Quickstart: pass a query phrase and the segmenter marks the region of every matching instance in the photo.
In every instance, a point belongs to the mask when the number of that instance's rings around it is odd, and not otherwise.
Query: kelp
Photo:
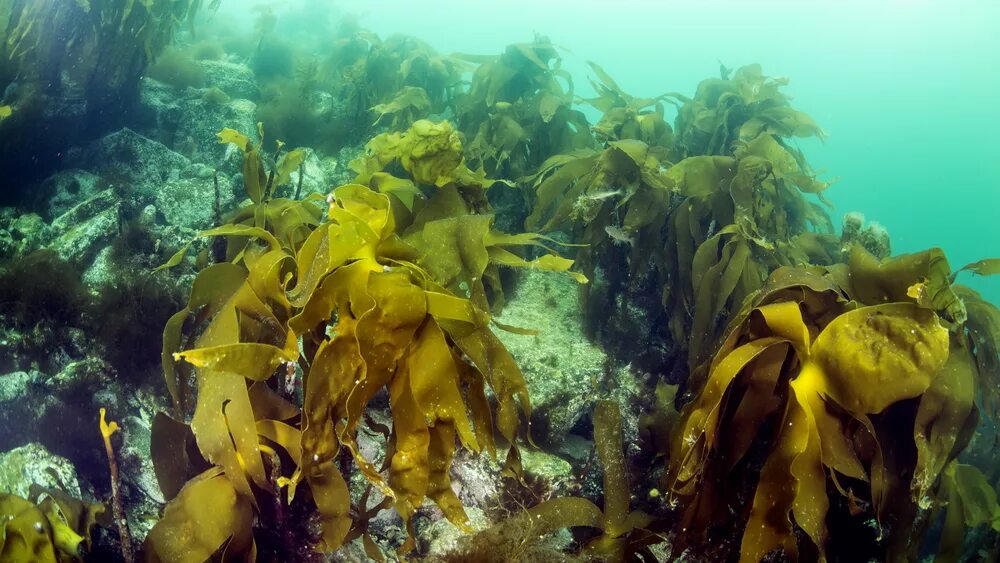
[[[365,155],[351,163],[358,174],[354,182],[369,186],[399,203],[395,217],[397,228],[405,241],[420,250],[416,260],[432,277],[451,291],[469,297],[480,308],[499,308],[503,302],[498,266],[528,267],[556,271],[568,271],[571,261],[557,257],[550,245],[554,240],[532,233],[510,235],[493,231],[494,214],[484,191],[495,183],[482,172],[469,169],[464,159],[462,143],[458,134],[447,121],[436,123],[421,119],[403,133],[380,134],[367,143]],[[548,252],[534,260],[527,260],[507,250],[517,246],[532,246]],[[385,172],[398,164],[411,178],[400,178]],[[573,273],[574,278],[583,283],[588,280],[583,274]]]
[[[330,78],[332,91],[346,101],[350,115],[355,116],[356,125],[366,131],[373,123],[378,124],[387,113],[393,115],[392,130],[402,130],[418,119],[441,113],[449,106],[456,93],[467,64],[457,58],[437,53],[426,43],[411,36],[395,35],[383,40],[370,31],[357,28],[343,30],[324,68],[324,74]]]
[[[443,560],[487,560],[532,561],[538,558],[556,561],[561,554],[549,552],[539,544],[546,536],[561,529],[584,527],[599,529],[601,533],[589,541],[580,552],[581,557],[610,561],[656,561],[648,547],[662,540],[646,528],[654,521],[652,517],[640,510],[631,510],[631,493],[622,442],[622,425],[620,408],[614,401],[602,400],[597,402],[593,416],[595,445],[598,459],[603,470],[604,503],[603,510],[585,497],[559,497],[547,500],[471,536],[461,539],[455,553],[447,554]]]
[[[942,496],[947,504],[944,510],[944,524],[938,550],[933,561],[943,563],[955,562],[964,560],[963,545],[967,530],[985,525],[1000,533],[1000,505],[997,501],[997,493],[995,488],[976,467],[953,461],[943,470],[941,482]]]
[[[190,392],[181,365],[195,368],[197,399],[190,430],[201,456],[212,466],[182,488],[146,541],[147,550],[166,561],[178,555],[184,531],[199,528],[199,550],[188,557],[195,559],[219,550],[252,560],[257,549],[252,524],[267,505],[286,507],[304,496],[317,506],[323,532],[317,549],[334,551],[349,537],[367,536],[366,523],[353,521],[352,514],[373,516],[379,511],[363,505],[354,511],[340,464],[349,459],[380,494],[401,514],[411,533],[401,552],[412,548],[412,515],[426,497],[434,501],[451,521],[464,528],[468,519],[450,484],[449,471],[457,439],[468,451],[496,453],[494,427],[509,446],[507,470],[518,470],[517,439],[521,420],[530,417],[530,401],[521,371],[493,332],[481,281],[488,263],[566,271],[573,262],[548,254],[529,263],[506,250],[507,246],[540,245],[537,235],[507,235],[489,230],[490,217],[446,204],[460,199],[454,186],[440,188],[405,230],[395,221],[401,201],[357,183],[340,186],[330,195],[322,222],[312,220],[312,201],[283,201],[285,221],[268,220],[267,188],[254,197],[264,177],[253,144],[243,143],[246,164],[245,187],[252,200],[253,217],[266,218],[254,224],[230,223],[202,233],[241,241],[225,262],[209,266],[196,277],[188,306],[171,319],[164,333],[164,374],[177,406]],[[393,423],[389,436],[388,477],[359,450],[356,437],[369,402],[384,388],[388,393]],[[419,179],[437,179],[450,172],[437,166],[433,151],[410,151],[400,155]],[[294,373],[301,368],[304,392],[301,409],[271,390],[280,373]],[[168,459],[156,459],[158,478],[174,490],[194,469]],[[197,337],[184,339],[184,325],[196,319]],[[460,239],[441,224],[449,220],[462,227]],[[227,129],[219,136],[240,144],[243,139]],[[488,385],[497,404],[494,416],[485,395]],[[456,292],[463,280],[473,295]],[[439,249],[460,248],[460,253],[443,254]],[[211,511],[205,508],[204,498],[213,498]],[[188,448],[182,439],[173,448]],[[182,423],[162,421],[168,428]]]
[[[727,141],[725,154],[691,154],[693,150],[656,123],[658,113],[642,114],[640,110],[669,96],[639,100],[625,93],[598,65],[591,65],[601,80],[594,85],[602,95],[591,103],[605,111],[607,147],[601,153],[581,152],[550,157],[530,180],[536,198],[525,226],[543,231],[570,230],[572,241],[586,244],[576,258],[591,279],[599,266],[609,280],[605,292],[623,291],[625,284],[652,276],[660,290],[664,317],[678,355],[686,353],[688,371],[701,364],[720,337],[729,313],[762,284],[769,273],[779,266],[833,263],[840,256],[826,209],[808,198],[821,195],[829,184],[817,179],[798,151],[787,144],[782,135],[806,133],[807,129],[766,125],[754,112],[737,112],[725,117],[729,126],[738,127],[742,134]],[[743,83],[760,72],[749,67],[736,73],[740,86],[725,86],[737,93],[755,89]],[[781,83],[758,76],[759,88],[772,92],[769,99],[787,101],[776,89]],[[678,132],[691,128],[681,112],[675,125]],[[610,296],[589,294],[588,299],[614,301]],[[676,163],[666,159],[690,155]],[[623,115],[635,120],[626,125]]]
[[[52,490],[32,485],[29,499],[6,493],[0,493],[0,561],[36,561],[42,563],[81,561],[91,542],[91,532],[97,518],[104,510],[104,505],[87,503],[58,490]]]
[[[911,553],[910,528],[920,525],[916,517],[948,463],[967,445],[978,419],[974,403],[978,356],[981,352],[964,323],[953,320],[956,304],[951,298],[925,299],[897,288],[931,287],[935,296],[953,295],[949,267],[939,249],[878,261],[860,247],[853,247],[848,264],[823,269],[779,268],[733,319],[722,346],[704,368],[708,378],[695,384],[699,394],[684,408],[672,438],[667,486],[683,504],[685,539],[679,545],[703,542],[711,526],[743,528],[740,559],[757,562],[776,549],[797,560],[805,537],[822,560],[831,540],[827,527],[833,504],[827,491],[836,491],[859,513],[866,513],[878,521],[884,550],[891,557]],[[752,502],[740,501],[741,482],[752,484]],[[763,452],[763,466],[754,468],[755,452]]]
[[[597,63],[588,60],[589,65],[598,78],[590,81],[598,95],[596,98],[582,100],[602,113],[602,117],[593,127],[596,139],[602,143],[627,139],[633,139],[641,141],[657,152],[658,159],[666,164],[679,160],[673,152],[674,145],[673,128],[664,120],[664,107],[662,101],[667,98],[666,94],[652,98],[639,98],[624,92],[614,79]]]
[[[591,146],[590,128],[583,113],[571,107],[573,100],[573,83],[571,75],[561,67],[561,60],[556,49],[546,37],[537,36],[533,42],[511,45],[501,55],[494,57],[464,57],[480,64],[473,74],[468,91],[456,96],[454,103],[457,126],[467,139],[466,153],[473,166],[483,168],[487,174],[513,179],[529,174],[549,156]]]
[[[667,96],[679,107],[675,129],[679,152],[683,157],[701,155],[728,155],[733,143],[738,140],[747,141],[766,133],[784,137],[825,137],[825,133],[808,115],[792,108],[788,97],[779,90],[789,82],[786,78],[774,78],[764,75],[760,65],[754,64],[738,68],[733,74],[704,80],[699,84],[693,99],[673,92]]]

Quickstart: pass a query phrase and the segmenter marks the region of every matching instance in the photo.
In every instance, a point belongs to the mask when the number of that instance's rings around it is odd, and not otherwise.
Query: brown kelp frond
[[[658,281],[669,330],[680,353],[687,348],[689,370],[701,364],[720,337],[729,312],[760,286],[769,273],[780,266],[833,263],[839,257],[831,221],[824,208],[810,198],[821,195],[829,184],[816,178],[800,153],[787,143],[784,136],[803,134],[809,128],[778,125],[792,119],[808,119],[790,108],[778,89],[782,82],[764,78],[757,67],[742,68],[732,80],[703,82],[695,101],[689,99],[678,117],[676,131],[691,135],[692,124],[683,117],[694,111],[690,105],[709,101],[712,90],[728,104],[751,104],[719,119],[739,131],[719,151],[683,146],[683,137],[648,134],[655,117],[636,114],[634,124],[626,127],[614,110],[632,111],[656,103],[658,99],[638,100],[624,93],[600,67],[592,65],[600,78],[598,107],[608,108],[603,123],[609,124],[605,151],[558,155],[547,160],[530,180],[537,197],[526,227],[539,230],[571,229],[575,240],[588,245],[577,258],[589,277],[599,265],[610,279],[609,288],[620,287],[623,272],[635,281],[652,272]],[[609,251],[610,246],[624,242],[631,248],[627,253]],[[614,262],[626,253],[628,265]],[[687,155],[677,163],[667,160]],[[781,108],[766,114],[765,108]]]
[[[545,37],[536,37],[535,42],[511,45],[498,57],[465,57],[480,64],[473,74],[469,90],[455,98],[456,123],[468,141],[466,151],[473,166],[482,168],[489,174],[512,179],[527,175],[551,155],[591,146],[591,131],[584,115],[571,107],[573,100],[573,83],[571,75],[561,68],[561,60],[555,47]]]
[[[705,542],[708,526],[742,527],[741,561],[756,561],[778,548],[795,560],[803,545],[794,532],[800,529],[822,559],[828,547],[828,512],[835,503],[827,493],[834,489],[862,513],[858,498],[872,507],[868,511],[890,535],[883,542],[887,553],[901,555],[916,547],[908,545],[918,508],[929,507],[935,484],[949,462],[967,445],[978,418],[974,403],[979,355],[992,353],[976,343],[975,331],[965,325],[964,306],[949,283],[950,269],[939,249],[878,261],[860,247],[853,248],[849,263],[824,270],[778,269],[730,323],[724,343],[703,369],[707,376],[693,402],[684,408],[672,439],[668,486],[683,503],[686,542]],[[755,472],[755,452],[763,452],[763,462],[747,511],[728,512],[739,505],[740,486]]]
[[[946,503],[943,530],[934,562],[949,563],[965,560],[963,545],[968,530],[985,525],[1000,533],[1000,505],[997,501],[997,493],[995,488],[976,467],[952,461],[943,471],[941,480],[942,498]]]
[[[824,132],[809,116],[791,107],[787,96],[779,90],[789,82],[784,78],[774,78],[764,75],[760,65],[752,64],[737,69],[731,77],[709,78],[700,83],[693,98],[672,94],[679,104],[675,130],[681,156],[712,155],[728,155],[734,142],[750,140],[765,132],[784,137],[825,137]]]
[[[624,92],[611,76],[599,64],[588,61],[589,65],[599,79],[590,81],[599,95],[595,98],[581,100],[602,112],[602,117],[593,127],[596,139],[602,143],[631,139],[642,141],[656,151],[659,159],[665,163],[679,160],[678,155],[673,151],[675,144],[672,127],[664,120],[663,100],[669,98],[667,94],[651,98],[639,98]]]
[[[339,464],[348,458],[407,523],[426,497],[434,501],[451,521],[463,528],[468,519],[450,484],[449,471],[457,440],[466,450],[495,452],[494,425],[509,445],[508,470],[518,470],[517,434],[522,420],[530,417],[530,403],[522,373],[493,331],[483,280],[492,264],[566,271],[572,263],[551,252],[528,262],[506,249],[524,245],[545,247],[545,238],[533,234],[508,235],[490,230],[492,216],[472,214],[451,179],[462,152],[448,141],[447,127],[427,123],[396,139],[393,154],[420,183],[441,184],[415,214],[388,188],[384,194],[357,183],[335,188],[320,219],[311,214],[317,203],[269,199],[271,178],[280,175],[280,162],[264,175],[258,147],[228,129],[219,136],[241,146],[245,156],[245,187],[253,203],[232,222],[200,234],[229,239],[228,261],[209,266],[196,277],[187,307],[170,320],[164,332],[163,360],[167,382],[180,416],[184,413],[191,367],[196,377],[197,401],[189,430],[198,451],[186,464],[158,458],[158,478],[174,491],[204,460],[213,466],[182,489],[147,541],[147,549],[169,560],[178,534],[212,516],[193,513],[195,500],[210,495],[219,507],[218,520],[201,526],[206,535],[200,553],[213,553],[225,542],[227,553],[246,554],[256,551],[252,522],[302,498],[311,499],[321,516],[322,532],[317,548],[332,552],[348,538],[366,534],[366,523],[352,522],[351,501]],[[393,418],[388,478],[359,449],[355,438],[369,402],[386,389]],[[303,370],[304,393],[301,410],[272,390],[277,374],[294,377],[297,369]],[[495,418],[485,395],[488,385],[496,402]],[[385,187],[386,175],[371,174],[375,187]],[[176,448],[187,450],[190,439],[173,440]],[[183,424],[162,418],[160,429]],[[400,549],[410,551],[412,537]],[[411,219],[398,225],[396,216]]]
[[[461,539],[456,550],[445,555],[442,561],[526,561],[541,558],[548,561],[572,561],[576,559],[546,546],[545,539],[551,533],[565,528],[586,527],[600,529],[601,533],[586,544],[579,554],[585,560],[597,559],[611,561],[656,560],[647,547],[663,540],[646,528],[654,521],[650,516],[638,510],[631,510],[631,491],[623,452],[621,413],[617,404],[606,399],[597,402],[594,414],[594,430],[597,455],[604,474],[604,506],[603,510],[588,499],[573,497],[560,497],[547,500],[473,535]]]
[[[91,504],[77,499],[62,491],[47,489],[32,484],[28,500],[12,494],[0,493],[0,561],[36,561],[42,563],[51,563],[71,561],[81,561],[91,543],[91,531],[98,517],[106,508],[101,504]]]

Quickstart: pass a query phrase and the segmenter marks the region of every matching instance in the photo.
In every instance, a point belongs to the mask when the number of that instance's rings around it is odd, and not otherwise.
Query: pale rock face
[[[62,490],[78,498],[82,495],[76,471],[72,463],[64,457],[52,453],[42,445],[36,442],[32,442],[0,454],[0,493],[12,494],[26,499],[30,497],[30,485],[35,484],[41,487]]]

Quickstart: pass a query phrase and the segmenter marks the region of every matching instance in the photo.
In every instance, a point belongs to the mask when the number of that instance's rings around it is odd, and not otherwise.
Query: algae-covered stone
[[[0,453],[0,493],[13,494],[27,499],[32,484],[47,488],[62,490],[77,498],[82,497],[76,470],[72,463],[65,458],[54,454],[38,443],[30,443],[4,453]]]
[[[53,221],[51,228],[54,236],[50,246],[65,260],[78,265],[85,265],[120,232],[120,203],[113,190],[108,189],[97,193],[93,197],[81,202]]]
[[[246,65],[226,61],[210,60],[204,60],[198,62],[204,72],[206,84],[217,88],[233,98],[239,98],[247,100],[253,100],[258,98],[259,94],[253,71]]]
[[[517,290],[509,299],[498,321],[505,324],[537,330],[537,336],[527,336],[498,330],[497,334],[515,358],[524,373],[532,403],[533,411],[531,433],[537,441],[552,445],[558,444],[584,416],[589,415],[597,398],[595,391],[604,376],[606,354],[589,341],[584,333],[578,306],[578,284],[565,275],[529,270],[524,272]]]
[[[216,210],[220,213],[229,210],[234,204],[234,196],[230,179],[224,174],[218,173],[218,195],[216,191],[216,185],[213,170],[204,166],[195,166],[184,172],[182,177],[165,182],[155,194],[155,207],[163,216],[168,224],[198,229],[208,229],[217,223]]]
[[[96,389],[109,384],[112,379],[114,372],[113,368],[105,361],[96,357],[88,357],[81,360],[71,361],[59,372],[44,381],[43,385],[46,390],[59,397],[69,400],[91,393]]]
[[[313,193],[326,194],[335,186],[330,184],[327,179],[328,171],[328,161],[320,159],[315,151],[308,149],[301,168],[302,177],[301,189],[299,189],[300,172],[298,168],[290,174],[290,180],[287,186],[277,188],[276,197],[291,197],[298,191],[299,199]]]
[[[57,172],[43,182],[41,186],[42,193],[49,194],[46,201],[47,218],[51,220],[63,214],[81,202],[90,198],[101,190],[101,181],[100,177],[88,171],[80,169],[70,169]]]
[[[242,162],[241,155],[228,149],[229,145],[220,143],[216,133],[225,128],[231,128],[245,134],[257,143],[256,106],[253,102],[243,99],[234,99],[224,103],[214,103],[198,97],[180,101],[179,105],[182,110],[175,130],[173,146],[192,160],[204,163],[231,173],[239,170]],[[272,147],[264,147],[268,151],[274,150]]]
[[[468,535],[446,519],[442,517],[420,527],[418,531],[420,551],[434,555],[441,555],[454,551],[459,545],[460,539]],[[492,524],[489,519],[481,509],[474,507],[466,508],[466,513],[469,518],[469,525],[473,531],[480,531],[488,527]]]
[[[14,208],[3,208],[0,212],[0,256],[15,259],[27,254],[43,245],[50,235],[50,229],[40,216],[34,213],[24,213]]]
[[[104,177],[110,185],[117,186],[119,192],[146,197],[152,196],[163,182],[179,177],[179,173],[190,165],[189,159],[175,152],[163,144],[139,134],[128,128],[123,128],[96,141],[81,151],[67,158],[67,164],[80,167],[92,167],[92,171]]]

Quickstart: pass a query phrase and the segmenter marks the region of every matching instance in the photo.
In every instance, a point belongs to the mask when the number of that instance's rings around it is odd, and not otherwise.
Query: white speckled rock
[[[182,177],[165,182],[155,194],[155,207],[163,216],[168,224],[183,226],[196,229],[208,229],[216,224],[215,214],[216,196],[212,170],[205,167],[191,167]],[[228,210],[234,205],[234,195],[229,177],[219,172],[219,196],[218,203],[223,211]]]
[[[61,215],[80,202],[89,198],[100,191],[100,178],[96,175],[85,170],[75,169],[70,169],[57,172],[43,182],[41,188],[44,193],[50,194],[47,199],[47,218],[51,220]]]
[[[223,103],[210,102],[198,97],[179,101],[181,112],[174,134],[173,146],[194,161],[203,163],[231,174],[239,170],[242,163],[242,157],[238,151],[227,150],[229,145],[220,143],[216,134],[222,129],[231,128],[247,135],[256,142],[257,137],[256,116],[256,105],[247,99],[233,99]]]
[[[148,138],[127,128],[125,128],[99,139],[81,151],[67,158],[67,165],[93,167],[91,171],[104,177],[110,185],[116,186],[121,193],[135,194],[141,197],[148,197],[153,195],[162,183],[179,176],[180,172],[190,165],[190,160],[159,142]]]
[[[1,454],[0,455],[0,493],[9,493],[25,498],[29,497],[30,485],[35,484],[43,487],[62,490],[77,498],[82,496],[75,467],[66,458],[53,454],[39,443],[30,443]]]
[[[110,242],[119,233],[119,210],[120,204],[112,189],[107,189],[78,204],[54,220],[51,227],[53,238],[49,246],[64,259],[78,265],[87,265],[100,250]]]
[[[510,296],[502,314],[496,319],[501,323],[538,330],[538,336],[528,336],[497,330],[498,336],[512,354],[524,373],[533,409],[531,433],[538,442],[553,445],[560,443],[578,421],[590,414],[597,397],[597,385],[604,377],[605,353],[586,338],[577,304],[579,285],[567,276],[549,272],[526,270],[523,274],[515,294]]]
[[[259,92],[253,72],[250,68],[242,64],[224,61],[203,60],[199,62],[204,72],[206,85],[217,87],[231,97],[249,100],[257,99]]]

